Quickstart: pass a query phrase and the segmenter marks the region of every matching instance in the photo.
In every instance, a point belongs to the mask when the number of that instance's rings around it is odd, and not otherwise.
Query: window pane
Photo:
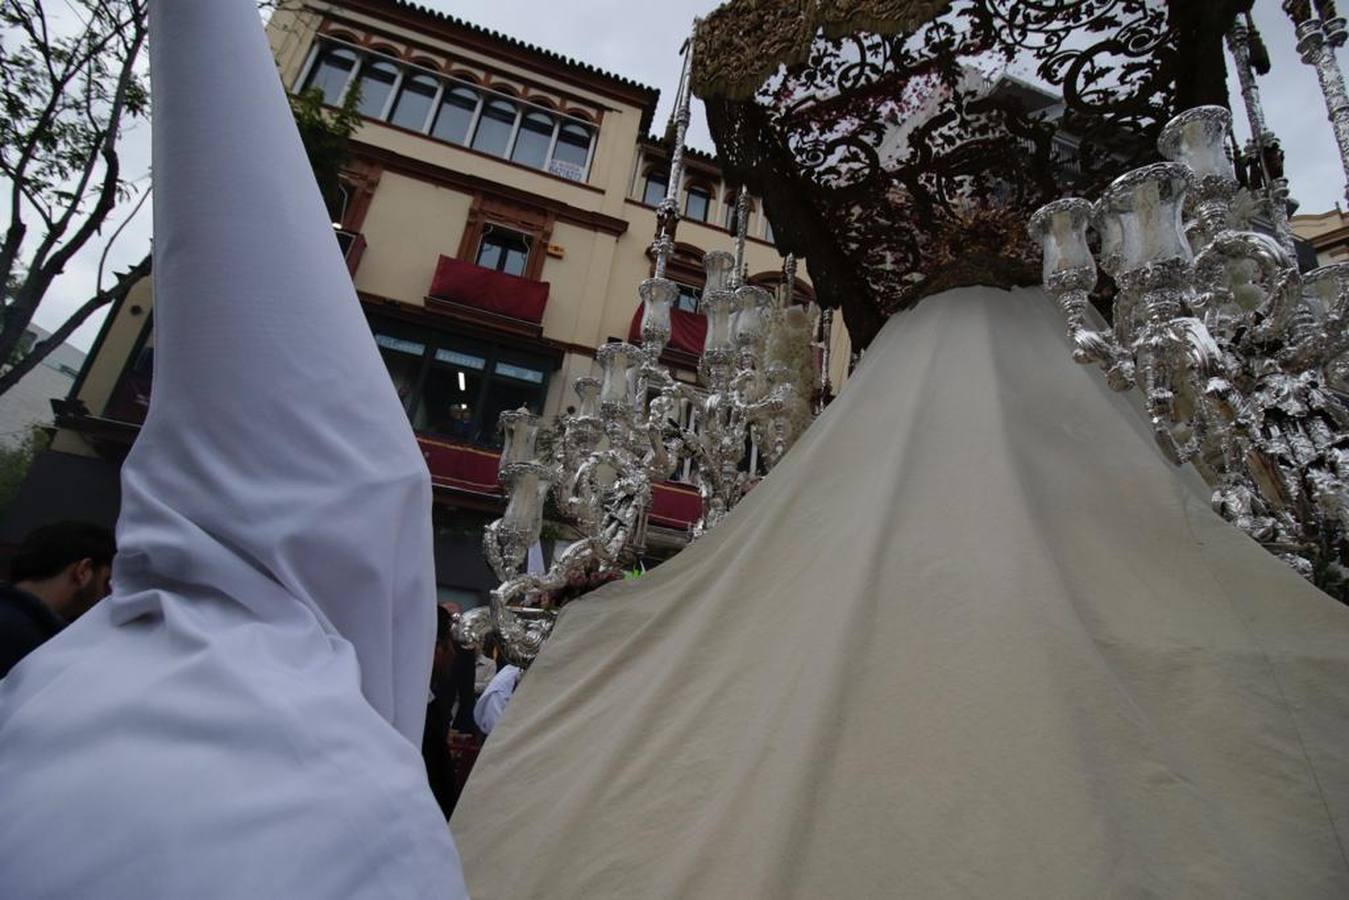
[[[668,176],[664,173],[649,173],[646,179],[643,198],[643,203],[652,206],[656,206],[665,199],[668,185]]]
[[[464,87],[455,87],[445,90],[431,134],[436,138],[461,144],[466,141],[468,129],[478,102],[477,92]]]
[[[375,340],[399,397],[407,408],[415,390],[426,347],[424,343],[396,336],[387,333],[375,332]]]
[[[437,88],[437,81],[428,75],[406,75],[389,119],[393,124],[418,131],[423,131]]]
[[[771,243],[775,242],[774,241],[773,231],[771,225],[766,216],[764,216],[764,225],[763,229],[764,235],[764,239]]]
[[[737,198],[733,196],[726,200],[724,212],[724,225],[733,235],[736,233],[737,225],[736,206]],[[751,200],[751,204],[747,212],[747,232],[751,234],[753,230],[754,208]]]
[[[544,372],[536,369],[505,362],[498,362],[493,369],[496,374],[536,384],[542,384],[545,376]]]
[[[356,53],[344,47],[326,46],[321,50],[305,85],[305,89],[317,88],[323,94],[324,102],[331,105],[340,105],[343,91],[356,60]]]
[[[538,168],[543,168],[546,162],[554,128],[554,121],[551,116],[537,112],[531,112],[523,117],[512,153],[511,159],[516,162]]]
[[[688,188],[686,199],[685,214],[688,219],[699,221],[706,221],[710,205],[710,194],[702,188]]]
[[[475,409],[484,378],[481,369],[438,363],[433,365],[427,375],[418,421],[413,424],[420,431],[468,440],[475,440]]]
[[[542,384],[525,384],[511,380],[494,378],[488,386],[488,392],[482,410],[482,416],[476,440],[491,446],[501,446],[502,437],[496,427],[499,417],[502,412],[524,406],[537,414],[541,412],[545,393]]]
[[[500,156],[505,155],[517,112],[516,104],[503,100],[491,100],[486,103],[482,111],[471,145],[474,149]]]
[[[377,118],[381,115],[388,99],[399,69],[388,61],[370,58],[363,64],[359,75],[360,95],[359,111],[362,115]]]
[[[679,292],[675,304],[675,308],[691,312],[697,312],[701,294],[701,289],[683,284],[677,284]]]
[[[477,265],[518,276],[523,276],[530,249],[530,241],[526,236],[506,229],[488,226],[482,237],[476,260]]]
[[[549,169],[556,174],[583,182],[586,177],[586,164],[589,152],[591,136],[590,130],[583,126],[571,123],[561,125]]]

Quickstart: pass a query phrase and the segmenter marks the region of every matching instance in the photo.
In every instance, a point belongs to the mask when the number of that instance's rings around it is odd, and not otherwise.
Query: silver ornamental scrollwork
[[[1329,265],[1302,275],[1280,237],[1233,227],[1232,203],[1237,186],[1224,146],[1231,114],[1221,107],[1202,107],[1181,113],[1162,130],[1157,148],[1168,161],[1136,169],[1115,180],[1096,204],[1070,197],[1046,204],[1030,219],[1029,232],[1043,247],[1044,285],[1063,309],[1074,360],[1103,367],[1114,390],[1141,389],[1157,443],[1173,464],[1193,464],[1213,487],[1212,508],[1305,577],[1344,600],[1349,600],[1349,369],[1349,264]],[[1116,281],[1110,330],[1091,330],[1087,308],[1097,280],[1097,261]],[[1098,254],[1091,253],[1091,231],[1099,240]]]

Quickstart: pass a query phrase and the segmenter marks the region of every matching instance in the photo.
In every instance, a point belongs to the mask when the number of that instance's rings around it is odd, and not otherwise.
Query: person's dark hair
[[[444,606],[436,605],[437,617],[436,643],[440,644],[451,638],[452,616]]]
[[[23,540],[11,562],[10,577],[12,582],[47,579],[57,575],[68,566],[88,557],[96,566],[110,566],[116,553],[114,534],[107,528],[89,523],[68,521],[47,525],[34,530]]]

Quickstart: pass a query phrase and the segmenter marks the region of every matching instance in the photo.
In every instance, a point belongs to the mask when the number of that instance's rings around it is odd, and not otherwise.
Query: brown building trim
[[[554,214],[557,220],[615,236],[624,234],[630,225],[625,220],[594,211],[576,207],[561,201],[484,178],[450,169],[364,142],[352,141],[351,146],[354,155],[382,165],[383,169],[470,194],[487,194],[546,210]],[[566,179],[559,179],[570,184],[577,184]]]
[[[557,217],[555,213],[533,206],[502,199],[494,194],[479,193],[474,194],[457,257],[466,262],[475,262],[482,237],[488,226],[497,225],[530,238],[530,249],[522,277],[535,281],[541,280],[543,267]]]
[[[555,111],[580,118],[593,125],[599,125],[607,111],[614,109],[598,102],[558,88],[556,83],[539,81],[510,72],[421,41],[372,29],[372,25],[334,13],[324,19],[317,32],[320,39],[348,46],[387,58],[400,65],[413,66],[429,74],[464,82],[473,87],[490,91],[499,91],[507,86],[514,99],[537,104],[542,100]],[[524,93],[517,92],[514,85],[524,87]]]
[[[426,298],[425,305],[413,304],[363,291],[357,291],[363,307],[369,312],[392,317],[415,325],[504,344],[516,349],[547,356],[555,369],[561,366],[563,352],[556,342],[543,338],[541,326],[436,298]]]
[[[659,97],[659,91],[560,55],[475,26],[451,16],[398,0],[342,0],[343,7],[439,40],[475,51],[489,58],[501,59],[551,79],[559,79],[644,110],[642,131],[646,129]]]

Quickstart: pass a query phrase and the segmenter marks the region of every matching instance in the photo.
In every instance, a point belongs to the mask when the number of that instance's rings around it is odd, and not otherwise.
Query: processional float
[[[816,400],[827,393],[827,378],[818,389],[811,317],[806,308],[791,304],[796,262],[788,255],[777,294],[744,280],[744,255],[748,208],[746,192],[740,190],[736,208],[735,252],[711,251],[704,255],[706,280],[699,308],[708,324],[698,370],[701,386],[678,380],[660,359],[671,336],[671,310],[680,293],[676,283],[664,276],[674,245],[689,110],[692,44],[685,47],[683,72],[676,98],[672,155],[666,196],[657,208],[657,236],[653,244],[654,274],[637,287],[642,304],[641,345],[611,341],[596,349],[602,376],[576,379],[577,406],[547,429],[539,416],[524,408],[500,414],[504,439],[498,478],[508,498],[504,515],[484,528],[484,554],[501,584],[491,592],[490,603],[457,617],[455,638],[473,646],[494,633],[509,661],[528,667],[551,631],[558,611],[557,593],[577,582],[617,577],[644,549],[653,482],[670,479],[687,460],[699,492],[702,512],[690,531],[693,540],[717,525],[752,485],[757,475],[746,465],[751,440],[764,471],[774,467],[814,418]],[[540,539],[548,501],[579,536],[541,574],[521,573],[529,548]],[[821,321],[822,369],[827,372],[829,322]],[[553,438],[541,447],[541,434]]]
[[[461,638],[473,643],[495,630],[511,658],[528,664],[553,626],[549,594],[593,572],[615,573],[643,542],[652,480],[668,477],[678,461],[691,458],[704,510],[693,536],[713,526],[743,494],[750,478],[740,465],[749,433],[771,466],[809,423],[813,407],[806,316],[741,281],[740,254],[708,253],[708,336],[699,368],[706,394],[674,378],[659,364],[676,287],[662,276],[673,247],[690,87],[702,97],[727,175],[762,196],[780,247],[809,254],[826,353],[833,310],[841,307],[855,347],[864,348],[888,315],[944,288],[973,283],[1009,286],[1029,283],[1041,243],[1045,286],[1064,309],[1077,361],[1102,365],[1113,389],[1140,389],[1159,447],[1175,463],[1193,463],[1212,485],[1215,509],[1324,590],[1349,597],[1349,361],[1344,360],[1349,265],[1298,273],[1280,145],[1265,123],[1255,78],[1269,63],[1245,2],[1164,5],[1072,0],[1043,10],[995,0],[841,8],[806,3],[804,17],[775,18],[754,4],[728,4],[714,13],[715,27],[696,29],[685,54],[676,108],[671,178],[658,212],[655,276],[642,284],[642,347],[615,342],[599,349],[602,379],[579,379],[577,411],[558,420],[555,439],[541,451],[539,418],[521,410],[502,416],[507,438],[499,477],[510,498],[505,515],[486,529],[485,552],[501,582],[488,607],[470,612],[457,624]],[[1188,11],[1205,27],[1225,29],[1252,135],[1238,151],[1226,109],[1200,106],[1173,118],[1183,56],[1201,51],[1171,19]],[[1347,35],[1331,1],[1285,0],[1304,62],[1315,68],[1348,173],[1349,102],[1333,51]],[[1039,79],[1061,92],[1073,159],[1062,157],[1063,133],[978,74],[977,60],[992,47],[1007,58],[1029,50]],[[549,498],[581,535],[542,576],[519,574]],[[1011,224],[1066,188],[1104,191],[1098,203],[1073,198],[1052,202],[1033,216],[1028,243]],[[1200,65],[1187,72],[1190,94],[1226,92],[1222,79],[1206,79]],[[774,48],[779,74],[752,52],[750,34]],[[887,33],[818,42],[855,31],[860,21]],[[1093,307],[1111,316],[1106,328],[1091,324]],[[960,28],[921,27],[944,17]]]

